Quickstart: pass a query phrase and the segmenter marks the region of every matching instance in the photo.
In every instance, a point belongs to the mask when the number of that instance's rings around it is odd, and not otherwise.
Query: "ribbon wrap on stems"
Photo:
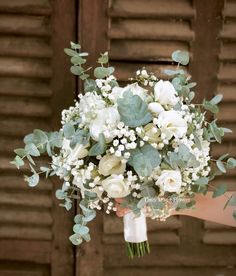
[[[139,216],[135,215],[133,212],[129,212],[124,215],[123,219],[124,225],[124,238],[126,242],[127,252],[127,253],[130,258],[136,257],[141,257],[150,252],[147,235],[147,231],[146,216],[143,211]]]

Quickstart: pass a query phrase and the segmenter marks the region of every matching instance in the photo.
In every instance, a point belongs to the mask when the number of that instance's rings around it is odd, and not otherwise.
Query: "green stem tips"
[[[126,242],[126,246],[127,254],[130,259],[133,259],[135,257],[143,257],[145,255],[150,253],[150,249],[148,240],[143,242],[137,243]]]

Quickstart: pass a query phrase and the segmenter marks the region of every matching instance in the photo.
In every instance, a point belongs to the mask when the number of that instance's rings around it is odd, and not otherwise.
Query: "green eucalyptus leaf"
[[[74,222],[77,224],[82,224],[83,222],[83,215],[79,214],[74,217]]]
[[[65,48],[64,51],[66,54],[66,55],[70,56],[74,56],[78,54],[77,52],[71,49],[67,48]]]
[[[88,242],[91,240],[90,234],[88,234],[90,233],[86,234],[82,236],[85,241]]]
[[[199,178],[198,180],[196,180],[194,184],[201,185],[207,185],[209,181],[209,178],[205,177],[203,177]]]
[[[103,55],[102,53],[100,58],[99,56],[98,63],[103,64],[109,63],[108,62],[109,58],[108,57],[108,52],[105,52]]]
[[[71,66],[70,70],[72,74],[80,76],[84,71],[84,70],[81,66],[73,65],[75,66]]]
[[[102,79],[109,75],[108,69],[104,67],[98,67],[94,69],[94,74],[95,78],[100,79]]]
[[[17,155],[14,159],[14,160],[10,162],[10,163],[14,165],[19,169],[20,169],[20,167],[24,165],[24,163],[23,159],[19,156]]]
[[[33,175],[29,177],[27,176],[25,176],[25,181],[27,181],[29,186],[31,187],[35,187],[39,182],[39,175],[36,173],[33,174]]]
[[[40,156],[40,153],[35,144],[31,143],[27,144],[26,143],[25,149],[26,153],[32,156],[36,156],[34,157]]]
[[[225,184],[221,184],[223,185],[219,185],[213,193],[212,197],[215,198],[223,195],[227,190],[227,185]]]
[[[70,240],[72,244],[77,246],[81,244],[83,241],[81,237],[79,236],[81,235],[75,234],[74,234],[70,236],[69,239]]]
[[[130,127],[136,127],[140,126],[145,125],[151,121],[152,120],[152,116],[148,109],[148,107],[146,103],[137,95],[133,95],[132,93],[128,92],[127,92],[125,97],[124,98],[120,98],[117,100],[118,106],[118,111],[120,115],[121,119],[125,124],[126,125]]]
[[[185,74],[185,71],[181,69],[174,70],[170,69],[165,69],[164,72],[166,75],[171,76],[182,74]]]
[[[75,55],[77,56],[73,56],[71,59],[71,63],[75,65],[80,65],[85,63],[86,61],[86,59],[84,59],[79,55]],[[71,72],[73,73],[72,70]],[[74,67],[73,65],[72,67]]]
[[[19,149],[15,149],[14,151],[18,156],[23,157],[26,155],[27,155],[26,152],[27,151],[23,148],[17,148]]]
[[[215,96],[210,100],[210,102],[211,104],[216,105],[221,102],[222,98],[223,100],[223,95],[219,94]]]
[[[91,79],[86,79],[84,83],[84,90],[85,92],[89,92],[96,91],[97,87],[95,80]]]
[[[230,158],[227,160],[227,164],[226,165],[227,169],[234,169],[236,166],[236,159],[231,157],[232,158]]]
[[[66,123],[63,127],[63,131],[64,135],[67,139],[72,137],[75,133],[75,129],[73,125],[69,123]]]
[[[222,161],[221,160],[217,160],[216,163],[216,164],[218,168],[221,172],[226,173],[226,170],[224,165]]]
[[[81,236],[85,235],[89,233],[89,228],[86,226],[84,226],[80,224],[75,224],[73,228],[73,231],[77,234],[81,235]]]
[[[224,207],[224,209],[229,206],[236,206],[236,193],[234,193],[234,195],[233,193],[227,201]]]
[[[57,199],[62,200],[66,198],[67,196],[67,192],[63,191],[60,189],[56,190],[56,191],[55,195]]]
[[[99,135],[99,139],[98,143],[94,144],[90,149],[88,155],[91,156],[95,156],[100,155],[104,153],[106,149],[106,144],[105,137],[103,133],[100,133]]]
[[[183,65],[187,65],[189,62],[189,53],[186,51],[182,51],[178,50],[172,53],[172,60]]]
[[[80,44],[74,43],[75,42],[70,42],[71,48],[75,50],[80,49],[81,49],[81,48]]]
[[[150,176],[154,168],[155,168],[160,165],[161,161],[160,155],[159,152],[150,145],[149,144],[145,144],[142,148],[133,150],[131,151],[131,155],[128,161],[128,164],[132,166],[136,172],[138,174],[145,177]]]

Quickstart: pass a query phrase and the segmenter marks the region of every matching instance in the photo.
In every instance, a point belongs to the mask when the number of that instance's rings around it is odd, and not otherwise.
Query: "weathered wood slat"
[[[8,189],[8,191],[15,190],[21,191],[19,190],[25,190],[29,191],[30,189],[28,185],[24,180],[22,176],[0,176],[0,191],[6,189],[4,190]],[[42,178],[40,179],[40,183],[35,187],[34,188],[35,193],[37,193],[41,191],[48,191],[48,192],[52,190],[52,183],[50,180]]]
[[[19,139],[11,137],[4,136],[0,136],[0,146],[1,144],[0,151],[2,153],[8,153],[12,154],[12,152],[14,149],[22,147],[24,144],[21,137],[20,139]]]
[[[232,143],[224,143],[220,144],[215,144],[212,148],[212,155],[217,158],[221,155],[225,154],[223,153],[228,153],[232,156],[235,156],[236,154],[236,144]]]
[[[234,21],[230,21],[226,23],[225,23],[223,27],[223,29],[220,36],[221,36],[222,39],[233,41],[236,41],[236,27],[235,29],[236,23]]]
[[[224,231],[210,231],[205,233],[203,237],[203,241],[205,244],[214,245],[235,245],[236,243],[236,233],[235,231],[231,231],[228,230]]]
[[[0,259],[2,260],[17,261],[24,261],[37,263],[42,264],[49,264],[51,260],[51,242],[47,241],[41,241],[17,240],[13,239],[9,240],[10,239],[6,240],[0,239]]]
[[[130,1],[128,0],[113,0],[111,3],[111,7],[108,14],[112,17],[137,18],[158,18],[162,17],[175,18],[190,18],[195,15],[195,11],[191,5],[190,1],[186,0],[177,0],[179,1],[171,0],[167,1],[163,0],[145,0],[147,1],[137,0]]]
[[[18,13],[27,14],[35,14],[50,15],[51,13],[51,8],[49,0],[10,0],[12,1],[5,0],[1,0],[0,5],[0,12]]]
[[[49,84],[46,80],[42,80],[29,78],[5,77],[0,77],[0,94],[3,95],[23,96],[34,97],[49,97],[52,95],[52,91]]]
[[[203,267],[210,266],[214,267],[233,266],[236,261],[236,248],[232,246],[230,251],[226,246],[221,248],[221,250],[214,250],[214,258],[208,258],[213,254],[212,247],[208,246],[199,247],[198,249],[190,249],[191,253],[186,252],[186,253],[181,254],[181,247],[177,246],[167,246],[153,245],[151,248],[151,254],[143,258],[139,258],[133,259],[131,263],[129,259],[125,254],[117,254],[117,252],[125,252],[124,245],[104,245],[104,260],[106,260],[103,265],[107,268],[116,268],[133,267],[139,268],[146,267],[154,267],[165,266],[170,268],[178,266],[197,267]]]
[[[230,191],[235,191],[236,189],[236,184],[234,176],[229,177],[227,178],[226,179],[224,175],[221,178],[220,176],[216,178],[216,179],[211,182],[211,185],[215,187],[220,185],[225,184],[227,185],[227,190]],[[211,187],[210,190],[213,190]],[[227,173],[228,175],[228,172]]]
[[[24,269],[11,268],[7,269],[8,268],[2,269],[0,266],[0,275],[3,276],[43,276],[45,275],[45,271],[43,271],[40,269],[42,271],[35,271],[35,269],[33,270],[30,269],[30,270],[26,268]]]
[[[0,36],[0,56],[6,56],[6,55],[10,56],[29,57],[44,57],[48,58],[52,56],[52,50],[49,43],[48,39],[37,37],[30,37],[4,36]]]
[[[141,276],[145,275],[154,276],[181,276],[185,275],[198,276],[220,275],[235,276],[236,274],[236,269],[234,268],[225,268],[217,267],[219,268],[203,267],[187,267],[189,266],[183,267],[177,267],[171,268],[167,266],[168,267],[159,267],[155,266],[152,268],[148,268],[145,266],[139,268],[133,267],[127,268],[127,267],[115,269],[116,268],[107,269],[105,270],[103,275],[106,276],[121,276],[119,275],[126,276]]]
[[[52,238],[52,233],[50,228],[42,227],[31,227],[15,225],[1,225],[0,230],[0,238],[5,239],[14,239],[37,240],[51,240]]]
[[[24,192],[23,191],[19,192],[0,191],[0,205],[4,205],[31,207],[50,208],[52,207],[52,202],[50,193],[49,195],[37,193],[31,193],[33,192],[29,190]]]
[[[236,82],[236,77],[235,72],[236,68],[235,64],[232,64],[229,63],[221,65],[219,71],[218,75],[218,79],[221,81],[228,82]]]
[[[233,1],[227,1],[225,4],[223,12],[223,15],[226,17],[235,18],[236,16],[236,3]]]
[[[46,120],[40,120],[25,118],[10,118],[4,119],[6,118],[0,118],[0,134],[2,135],[19,136],[23,137],[22,136],[32,132],[32,130],[38,128],[43,130],[47,130],[49,128],[45,121]]]
[[[217,117],[219,121],[224,122],[226,121],[230,123],[231,122],[236,122],[236,117],[232,116],[232,114],[234,114],[236,106],[236,104],[234,103],[221,103],[220,106],[220,111],[217,115],[216,117]]]
[[[9,224],[13,226],[15,224],[26,226],[32,225],[37,226],[51,226],[52,224],[52,217],[49,210],[42,210],[42,211],[27,209],[27,208],[20,210],[16,208],[12,208],[10,209],[3,206],[0,211],[0,218],[1,224]]]
[[[48,102],[49,101],[43,100],[33,100],[25,98],[21,98],[21,99],[17,98],[5,97],[0,97],[0,114],[3,115],[25,116],[32,117],[38,117],[47,118],[51,116],[52,111]]]
[[[157,232],[153,233],[148,232],[148,238],[151,245],[157,244],[160,245],[178,245],[180,242],[180,237],[174,232],[167,231],[163,232]],[[103,242],[106,244],[114,244],[112,245],[120,244],[124,243],[124,236],[119,234],[117,235],[110,235],[106,234],[103,238]]]
[[[167,219],[166,222],[161,222],[149,219],[147,219],[148,231],[169,230],[173,230],[178,229],[181,227],[181,223],[179,219],[176,217],[171,217]],[[123,233],[123,221],[122,219],[115,216],[104,216],[104,221],[103,225],[104,233],[107,234],[118,234]]]
[[[14,34],[21,35],[46,36],[50,36],[51,32],[50,27],[49,18],[48,18],[44,16],[34,16],[24,15],[26,16],[18,15],[10,15],[0,14],[0,32],[4,34]]]
[[[217,230],[232,229],[233,231],[233,227],[228,226],[221,224],[211,222],[207,221],[205,221],[204,224],[204,228],[208,230]]]
[[[18,58],[0,57],[0,76],[7,76],[26,77],[47,78],[51,78],[52,72],[48,60],[44,59]]]
[[[194,34],[190,27],[190,25],[186,22],[174,21],[148,20],[137,20],[126,19],[122,20],[116,20],[112,21],[110,29],[108,33],[109,38],[114,39],[136,39],[143,40],[141,39],[156,40],[165,40],[188,41],[192,41],[194,37]]]
[[[171,54],[177,49],[185,50],[189,50],[188,45],[184,42],[167,41],[165,42],[161,41],[157,41],[131,40],[120,40],[114,39],[116,40],[111,40],[111,47],[110,56],[112,60],[130,60],[139,61],[171,61]]]
[[[223,94],[224,98],[223,97],[223,101],[228,102],[226,101],[231,102],[233,101],[236,102],[236,84],[229,84],[231,85],[223,84],[219,84],[219,85],[217,89],[218,93],[219,93]]]
[[[232,42],[230,43],[224,43],[221,47],[221,52],[219,56],[220,60],[227,61],[235,61],[236,59],[236,43],[232,43]]]

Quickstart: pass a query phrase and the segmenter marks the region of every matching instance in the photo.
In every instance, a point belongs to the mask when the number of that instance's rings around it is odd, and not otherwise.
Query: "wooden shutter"
[[[236,31],[235,33],[236,25],[236,2],[226,0],[222,9],[222,23],[219,38],[218,65],[217,79],[216,84],[216,92],[223,94],[224,98],[220,106],[221,110],[217,118],[222,125],[230,128],[235,132],[226,136],[225,142],[213,148],[213,153],[216,158],[227,152],[231,155],[235,157],[236,153],[236,146],[235,142],[236,134],[236,120],[235,116],[236,100],[235,92],[236,84],[236,78],[235,74],[236,66]],[[236,230],[232,228],[208,222],[205,222],[204,226],[206,230],[203,239],[204,243],[214,245],[229,245],[236,244]],[[219,178],[215,183],[216,185],[222,183],[227,183],[229,190],[236,190],[235,179],[236,171],[233,170],[228,173],[226,177]]]
[[[235,21],[234,17],[235,7],[235,1],[227,1],[224,7],[224,1],[220,0],[195,1],[187,0],[145,0],[124,0],[94,1],[82,2],[80,8],[80,39],[83,43],[86,50],[95,52],[89,63],[94,64],[97,53],[109,49],[111,62],[116,68],[116,75],[121,83],[126,82],[128,78],[134,76],[135,71],[143,66],[163,77],[161,73],[163,69],[172,67],[170,56],[175,49],[188,50],[191,54],[191,63],[189,68],[194,80],[198,82],[197,90],[198,94],[197,99],[213,97],[214,92],[222,92],[225,96],[225,102],[221,105],[222,111],[219,120],[235,130],[234,123],[234,81],[235,43]],[[232,228],[188,217],[170,218],[164,223],[148,221],[149,235],[152,251],[150,256],[130,261],[125,255],[122,233],[122,220],[114,216],[104,216],[100,220],[93,224],[93,240],[81,250],[84,254],[77,258],[77,268],[81,275],[94,275],[95,271],[100,275],[142,275],[146,273],[150,275],[166,275],[170,276],[185,275],[235,275],[236,254],[235,239],[235,230]],[[228,148],[231,154],[235,155],[234,135],[227,137],[226,143],[214,148],[213,153],[217,156]],[[227,182],[233,187],[235,173],[232,172]],[[223,24],[222,15],[227,16]],[[218,183],[223,180],[219,178]]]
[[[14,276],[27,275],[37,276],[54,275],[73,275],[73,252],[68,239],[71,232],[71,218],[58,206],[59,202],[54,198],[55,187],[61,183],[43,180],[37,188],[31,189],[24,183],[22,173],[16,170],[9,162],[13,157],[13,149],[22,146],[22,137],[36,128],[46,129],[56,129],[60,123],[59,112],[63,106],[67,106],[72,102],[74,85],[70,75],[67,60],[63,53],[63,48],[67,46],[74,37],[75,33],[75,6],[74,1],[26,0],[0,0],[0,7],[0,154],[0,275]]]

